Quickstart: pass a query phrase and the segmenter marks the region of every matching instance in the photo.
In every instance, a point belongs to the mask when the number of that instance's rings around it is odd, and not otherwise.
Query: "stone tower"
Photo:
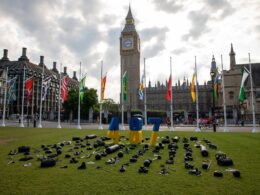
[[[125,109],[129,112],[133,109],[137,109],[138,107],[138,93],[140,78],[140,39],[138,34],[135,28],[135,22],[133,16],[132,17],[131,7],[129,6],[128,14],[127,14],[126,18],[126,22],[124,28],[121,33],[120,40],[120,45],[121,67],[121,82],[122,80],[122,76],[126,70],[127,84],[127,92],[126,105]],[[120,102],[122,101],[120,95]],[[122,86],[121,87],[121,93],[122,91]],[[122,85],[122,81],[121,84]]]
[[[232,68],[233,70],[236,64],[236,62],[235,55],[236,55],[233,49],[233,45],[231,42],[231,50],[229,54],[230,58],[230,71]]]

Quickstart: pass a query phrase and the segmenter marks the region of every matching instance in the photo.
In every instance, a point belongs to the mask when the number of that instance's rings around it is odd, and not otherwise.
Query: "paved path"
[[[240,126],[230,125],[229,124],[228,128],[230,132],[251,132],[252,130],[252,125],[247,125],[243,127]],[[195,126],[181,125],[179,125],[174,128],[175,131],[195,131]],[[98,129],[98,124],[94,123],[82,123],[81,125],[82,129]],[[57,126],[57,122],[46,121],[42,121],[42,124],[43,128],[56,128]],[[75,123],[70,123],[65,122],[61,123],[62,128],[65,128],[76,129],[77,124]],[[19,125],[18,121],[10,120],[6,120],[6,123],[5,121],[6,126],[19,127]],[[170,129],[165,125],[161,125],[160,127],[160,131],[169,131]],[[210,129],[201,129],[202,132],[213,132],[212,128],[208,128]],[[223,132],[224,127],[220,126],[222,127],[217,127],[217,132]],[[108,125],[107,124],[103,124],[103,129],[108,129]],[[153,126],[152,125],[148,125],[148,130],[152,130]],[[257,127],[257,131],[260,132],[260,127],[258,124]],[[26,123],[25,121],[23,126],[28,127],[27,121]],[[32,122],[31,124],[30,122],[29,127],[34,127],[33,126]],[[127,129],[130,127],[127,125],[125,125],[125,128]],[[1,120],[0,125],[2,122]]]

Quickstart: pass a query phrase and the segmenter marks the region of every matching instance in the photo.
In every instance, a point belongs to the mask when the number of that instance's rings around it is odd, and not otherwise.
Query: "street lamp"
[[[214,56],[214,54],[212,60],[211,64],[211,68],[210,72],[212,84],[212,99],[213,97],[212,101],[213,99],[212,110],[212,120],[213,128],[213,132],[216,132],[215,114],[215,104],[214,89],[214,79],[216,75],[217,67],[216,69],[216,64]]]

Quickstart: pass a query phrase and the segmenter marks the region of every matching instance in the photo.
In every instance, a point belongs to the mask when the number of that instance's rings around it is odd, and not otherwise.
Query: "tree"
[[[115,103],[113,99],[109,98],[108,99],[104,99],[103,103],[103,107],[107,109],[108,113],[109,112],[115,113],[119,111],[119,105]]]
[[[97,90],[92,88],[90,88],[90,89],[86,87],[84,90],[83,102],[82,100],[81,103],[81,116],[88,116],[88,112],[90,108],[92,108],[94,111],[97,106],[98,108],[98,99]],[[68,91],[68,99],[67,101],[63,103],[63,107],[67,116],[71,111],[74,117],[72,118],[77,118],[78,108],[78,88],[73,88]]]

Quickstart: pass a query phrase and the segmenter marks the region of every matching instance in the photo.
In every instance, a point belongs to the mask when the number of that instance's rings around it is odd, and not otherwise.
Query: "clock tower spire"
[[[121,78],[122,80],[122,76],[126,71],[127,83],[127,90],[126,88],[127,93],[126,100],[125,109],[129,114],[131,110],[139,108],[138,107],[138,93],[140,77],[140,39],[138,34],[135,28],[135,21],[132,14],[131,8],[130,4],[129,7],[127,15],[125,19],[125,25],[121,33],[120,40],[120,45],[121,67]],[[121,89],[122,91],[122,87],[121,85]]]

